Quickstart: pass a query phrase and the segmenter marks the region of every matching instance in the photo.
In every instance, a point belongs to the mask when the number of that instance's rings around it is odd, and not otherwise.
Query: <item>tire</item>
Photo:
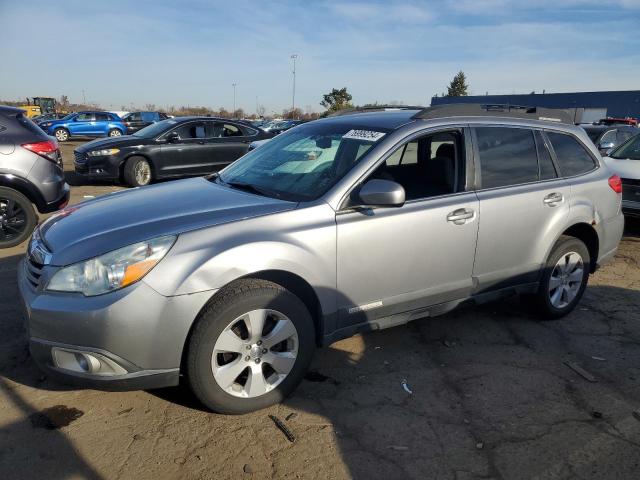
[[[553,247],[545,266],[538,291],[531,299],[542,319],[556,319],[564,316],[571,312],[581,299],[588,282],[591,260],[589,252],[584,242],[574,237],[562,236]]]
[[[54,130],[54,135],[59,142],[64,142],[68,141],[70,136],[69,131],[64,128],[58,128]]]
[[[122,132],[118,129],[111,129],[110,131],[109,129],[108,136],[111,137],[117,137],[122,136]]]
[[[302,380],[311,361],[315,347],[315,330],[312,318],[303,302],[295,295],[281,286],[265,280],[244,279],[233,283],[218,294],[202,313],[194,327],[187,346],[186,374],[191,390],[204,405],[215,412],[226,414],[242,414],[261,409],[280,402],[289,395]],[[267,312],[262,331],[253,336],[247,327],[261,317],[261,312]],[[278,342],[279,337],[286,337],[283,341]]]
[[[124,167],[123,174],[125,183],[133,187],[139,187],[149,185],[153,180],[153,170],[148,160],[143,157],[137,156],[128,157]]]
[[[10,188],[0,187],[0,248],[7,248],[15,246],[28,239],[37,223],[37,216],[29,199],[19,192]]]

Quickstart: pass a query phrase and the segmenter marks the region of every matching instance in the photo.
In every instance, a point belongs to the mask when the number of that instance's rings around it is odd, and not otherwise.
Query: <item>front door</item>
[[[411,139],[392,153],[370,177],[395,181],[405,188],[407,202],[400,208],[348,208],[337,213],[337,277],[340,328],[453,300],[467,297],[472,292],[472,274],[478,228],[478,201],[474,192],[467,187],[466,161],[469,148],[465,144],[466,129],[460,128],[443,131],[431,131]]]
[[[165,134],[165,137],[172,132],[176,132],[180,139],[174,143],[166,143],[161,146],[161,154],[162,164],[160,167],[161,176],[182,176],[197,175],[202,173],[202,164],[208,156],[208,146],[206,142],[206,130],[204,121],[191,121],[180,125],[167,134]]]
[[[90,113],[79,113],[68,125],[70,133],[74,135],[90,135],[91,133],[92,123],[96,123],[95,122],[94,114]]]

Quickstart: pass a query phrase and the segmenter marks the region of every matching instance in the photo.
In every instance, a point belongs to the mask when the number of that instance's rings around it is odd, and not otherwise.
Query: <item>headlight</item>
[[[53,276],[47,286],[48,291],[75,292],[82,293],[86,296],[94,296],[117,290],[140,280],[165,256],[175,241],[176,236],[164,236],[125,247],[86,261],[71,265],[60,270]]]
[[[47,128],[51,126],[52,124],[52,122],[45,122],[40,124],[42,125],[40,126]]]
[[[116,148],[110,148],[112,149],[107,149],[95,150],[88,152],[89,157],[90,156],[107,156],[114,155],[120,152],[120,149]]]

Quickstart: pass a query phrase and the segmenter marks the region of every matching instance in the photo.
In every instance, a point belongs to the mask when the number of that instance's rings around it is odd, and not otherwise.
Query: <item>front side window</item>
[[[584,146],[572,135],[554,132],[545,132],[548,137],[555,152],[558,165],[562,176],[573,176],[588,172],[595,168],[595,162]]]
[[[222,171],[217,181],[223,184],[260,191],[267,195],[293,201],[313,200],[323,195],[361,161],[373,147],[388,133],[388,129],[377,128],[373,129],[352,124],[319,122],[308,124],[277,136],[259,148],[253,150]]]
[[[491,127],[479,127],[475,129],[477,139],[481,170],[481,188],[493,188],[534,182],[539,179],[538,161],[533,131],[525,128]]]
[[[617,134],[616,130],[609,130],[602,136],[599,142],[600,143],[602,144],[607,143],[616,143],[617,141]]]
[[[189,122],[177,127],[174,131],[179,135],[182,140],[189,139],[202,139],[206,138],[205,126],[204,122]]]
[[[76,116],[75,119],[76,122],[85,122],[94,121],[94,114],[90,113],[81,113]]]
[[[640,160],[640,134],[635,136],[630,140],[620,146],[611,153],[610,157],[617,159],[621,159]]]
[[[441,132],[426,134],[404,144],[397,148],[374,172],[369,178],[390,180],[402,185],[405,191],[405,197],[407,201],[455,193],[458,185],[457,178],[464,162],[462,134],[458,131]]]
[[[635,131],[623,130],[618,130],[617,136],[619,144],[620,143],[626,142],[629,138],[631,138],[637,134],[639,132]]]
[[[158,118],[157,113],[153,112],[142,112],[140,113],[139,113],[141,121],[149,122],[153,122],[157,120]]]
[[[124,119],[125,121],[134,122],[140,121],[142,120],[142,116],[140,112],[135,112],[127,115]]]

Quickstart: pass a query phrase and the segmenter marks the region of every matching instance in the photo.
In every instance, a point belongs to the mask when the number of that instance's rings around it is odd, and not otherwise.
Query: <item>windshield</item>
[[[146,127],[141,129],[132,135],[134,136],[145,138],[153,138],[163,133],[167,130],[174,126],[178,123],[175,119],[169,119],[161,121],[152,124]]]
[[[616,159],[623,159],[640,160],[640,134],[638,134],[621,145],[612,152],[609,156]]]
[[[63,120],[67,120],[71,118],[76,114],[74,113],[70,113],[60,119]]]
[[[355,166],[365,155],[389,130],[377,128],[375,132],[366,128],[321,122],[314,122],[286,132],[257,148],[223,170],[217,180],[230,185],[236,184],[245,188],[250,187],[254,191],[271,192],[278,198],[293,201],[306,201],[318,198],[324,194]]]
[[[592,142],[596,143],[600,135],[603,131],[603,129],[585,129],[585,130]]]

